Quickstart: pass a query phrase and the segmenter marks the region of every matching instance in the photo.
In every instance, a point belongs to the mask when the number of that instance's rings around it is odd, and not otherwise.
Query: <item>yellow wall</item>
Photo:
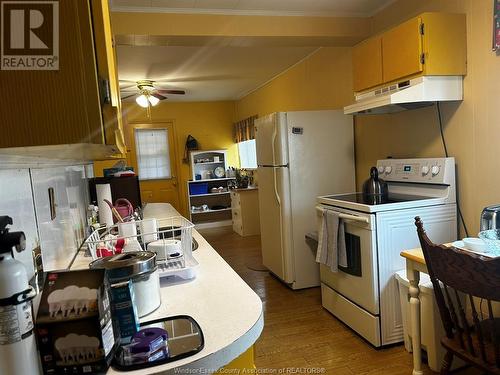
[[[442,103],[442,109],[446,139],[450,155],[456,157],[458,189],[462,210],[471,235],[476,235],[479,225],[479,214],[484,205],[500,202],[500,164],[497,152],[500,127],[498,108],[500,104],[500,57],[491,51],[492,28],[492,2],[488,0],[423,0],[417,1],[399,0],[376,15],[372,19],[372,34],[376,33],[424,11],[443,11],[467,14],[468,73],[464,81],[464,101],[460,103]],[[323,48],[312,56],[237,103],[237,119],[255,113],[260,115],[279,110],[294,110],[340,108],[352,100],[350,48]],[[355,129],[356,163],[358,188],[367,177],[369,168],[377,159],[389,156],[398,157],[434,157],[443,155],[435,107],[431,107],[392,115],[356,116]]]
[[[260,116],[277,111],[305,110],[341,108],[352,101],[351,50],[346,47],[326,47],[320,49],[308,58],[297,64],[267,84],[242,99],[236,103],[236,113],[239,120],[255,114]]]
[[[189,164],[182,163],[186,138],[190,134],[198,140],[201,149],[205,150],[216,149],[228,149],[228,162],[232,167],[239,164],[237,150],[233,140],[234,102],[226,101],[223,102],[163,102],[152,108],[151,119],[148,119],[146,110],[142,109],[135,103],[125,103],[124,108],[127,120],[125,132],[128,136],[129,131],[128,127],[136,123],[143,123],[169,121],[173,121],[176,139],[176,151],[178,159],[180,199],[183,214],[187,215],[188,211],[186,182],[191,179],[191,172]],[[130,142],[127,138],[127,144],[130,148]]]

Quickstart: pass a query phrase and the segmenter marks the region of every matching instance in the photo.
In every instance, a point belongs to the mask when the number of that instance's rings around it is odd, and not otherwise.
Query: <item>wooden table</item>
[[[410,321],[412,337],[413,359],[413,375],[422,375],[421,340],[421,334],[420,297],[419,299],[420,291],[419,286],[420,276],[420,272],[428,273],[423,253],[421,248],[417,248],[410,250],[404,250],[399,254],[406,259],[407,277],[409,281],[410,309]],[[451,244],[445,244],[445,246],[451,246]]]

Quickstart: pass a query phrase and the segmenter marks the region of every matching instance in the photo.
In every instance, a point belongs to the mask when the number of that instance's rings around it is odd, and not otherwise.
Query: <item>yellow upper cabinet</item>
[[[0,138],[0,148],[70,144],[91,144],[99,146],[110,146],[105,150],[116,149],[120,143],[121,111],[115,57],[112,43],[108,4],[107,0],[58,1],[58,22],[59,66],[57,70],[0,70],[0,102],[3,110],[0,110],[0,122],[3,134]]]
[[[372,37],[353,47],[353,86],[356,93],[389,83],[400,81],[422,75],[466,75],[466,30],[465,15],[461,14],[431,13],[423,13],[379,35]]]
[[[382,39],[383,82],[388,82],[396,80],[401,77],[405,77],[417,74],[423,72],[423,62],[421,61],[422,51],[421,25],[422,25],[421,19],[418,17],[405,22],[383,34]]]
[[[353,83],[354,91],[360,91],[367,88],[376,86],[383,83],[382,68],[382,42],[381,37],[377,36],[360,43],[354,47],[352,52],[353,66]]]

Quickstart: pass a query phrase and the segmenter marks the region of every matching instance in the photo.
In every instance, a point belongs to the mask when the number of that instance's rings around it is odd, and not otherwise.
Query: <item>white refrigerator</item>
[[[263,264],[275,275],[295,290],[320,285],[319,266],[315,261],[316,249],[306,243],[306,234],[317,230],[316,197],[323,195],[355,192],[354,136],[352,116],[344,115],[342,110],[277,112],[255,120],[255,131],[258,171],[260,221]]]

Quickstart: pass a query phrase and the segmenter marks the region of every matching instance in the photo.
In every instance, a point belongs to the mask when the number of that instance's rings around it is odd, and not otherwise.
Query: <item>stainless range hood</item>
[[[367,92],[361,93],[356,95],[354,104],[344,107],[344,114],[384,114],[398,112],[405,110],[419,108],[432,105],[435,101],[458,101],[463,99],[463,76],[423,76],[406,81],[393,84]]]

